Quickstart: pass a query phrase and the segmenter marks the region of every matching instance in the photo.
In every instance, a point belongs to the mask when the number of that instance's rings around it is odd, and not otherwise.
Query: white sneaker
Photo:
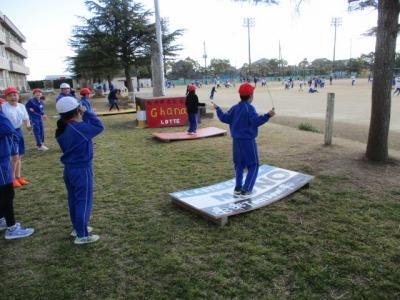
[[[77,235],[76,231],[74,228],[71,233],[71,236],[76,237]],[[87,229],[89,233],[92,232],[93,228],[89,226],[88,225]]]
[[[30,235],[34,232],[34,229],[30,228],[22,228],[19,223],[17,223],[11,228],[7,228],[5,235],[5,239],[9,240],[14,239],[22,238],[26,237]]]
[[[95,242],[101,238],[97,235],[90,235],[86,237],[80,237],[82,238],[76,237],[74,244],[86,244]]]
[[[36,149],[40,151],[45,151],[49,150],[49,148],[43,145],[39,147]]]

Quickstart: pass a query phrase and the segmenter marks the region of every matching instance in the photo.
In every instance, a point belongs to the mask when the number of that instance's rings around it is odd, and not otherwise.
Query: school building
[[[27,81],[27,76],[30,72],[29,68],[25,66],[25,60],[28,56],[27,50],[24,49],[22,45],[26,40],[25,36],[21,33],[17,27],[13,24],[9,18],[0,11],[0,91],[2,91],[8,86],[14,86],[22,92],[26,92],[29,88]]]

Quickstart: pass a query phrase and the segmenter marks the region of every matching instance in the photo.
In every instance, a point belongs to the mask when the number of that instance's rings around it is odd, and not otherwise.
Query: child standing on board
[[[44,132],[44,128],[43,119],[47,121],[47,117],[44,111],[44,102],[42,99],[42,92],[39,88],[33,89],[33,98],[29,99],[25,106],[28,113],[37,145],[37,150],[42,151],[47,151],[49,148],[44,145],[44,139],[45,137]]]
[[[102,132],[104,128],[102,123],[91,110],[89,110],[84,106],[80,106],[75,98],[66,96],[60,99],[56,104],[56,108],[60,115],[57,125],[55,136],[63,153],[60,159],[64,166],[64,172],[63,176],[68,194],[68,202],[70,217],[73,228],[71,235],[76,237],[74,244],[85,244],[95,242],[99,239],[99,235],[91,235],[92,228],[88,226],[93,204],[93,171],[92,162],[94,153],[93,144],[93,138]],[[82,114],[82,122],[78,122],[79,114]]]
[[[0,98],[0,231],[6,230],[5,235],[5,239],[9,240],[26,237],[30,235],[34,232],[34,229],[28,228],[22,228],[20,224],[15,221],[13,201],[15,194],[13,183],[12,169],[10,161],[11,150],[10,143],[14,134],[15,130],[13,125],[1,109],[2,104],[5,100]]]
[[[20,103],[18,103],[19,99],[19,91],[14,87],[12,86],[5,89],[4,92],[7,102],[2,105],[2,109],[4,113],[14,126],[15,131],[12,137],[11,146],[11,160],[13,180],[13,186],[17,188],[22,186],[20,185],[27,185],[28,183],[21,175],[21,157],[25,154],[25,150],[24,135],[21,128],[24,124],[28,130],[28,131],[32,130],[28,114],[24,105]]]
[[[201,106],[205,106],[205,103],[200,103],[198,97],[195,93],[196,87],[195,85],[189,85],[187,89],[188,94],[187,94],[185,103],[187,110],[187,111],[189,123],[188,135],[192,135],[196,134],[198,122],[198,107]]]
[[[243,197],[247,197],[251,195],[257,178],[259,167],[259,162],[256,138],[258,134],[258,127],[262,125],[275,115],[275,110],[270,110],[266,115],[258,115],[252,103],[253,99],[253,94],[255,87],[248,83],[243,83],[239,89],[239,93],[241,101],[230,109],[225,113],[215,104],[214,104],[219,120],[224,123],[229,124],[231,135],[233,139],[233,160],[236,177],[236,183],[234,193]],[[243,176],[245,167],[248,171],[244,184],[243,183]]]

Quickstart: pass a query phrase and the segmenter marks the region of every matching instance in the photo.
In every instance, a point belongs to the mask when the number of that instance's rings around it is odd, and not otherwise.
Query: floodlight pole
[[[254,27],[255,25],[255,19],[253,18],[244,18],[244,27],[247,27],[248,31],[248,52],[249,70],[249,74],[251,70],[250,65],[251,67],[251,56],[250,39],[250,27]]]
[[[334,71],[335,56],[336,42],[336,35],[337,27],[341,25],[342,23],[342,18],[340,17],[333,17],[330,25],[335,27],[334,36],[334,46],[333,53],[332,70],[332,74]]]

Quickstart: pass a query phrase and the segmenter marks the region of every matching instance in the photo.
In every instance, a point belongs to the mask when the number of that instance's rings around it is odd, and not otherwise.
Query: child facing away
[[[7,102],[2,105],[2,109],[4,113],[14,126],[15,130],[14,134],[12,135],[11,148],[11,160],[13,180],[13,185],[15,188],[20,187],[28,184],[24,177],[21,177],[21,159],[25,152],[25,148],[24,135],[22,130],[22,126],[25,125],[28,131],[32,130],[32,129],[27,111],[24,105],[20,103],[18,103],[19,99],[19,91],[15,87],[11,86],[4,90],[5,97]]]
[[[33,233],[35,229],[21,227],[20,223],[16,223],[14,212],[13,202],[15,194],[13,183],[12,169],[10,160],[11,152],[10,143],[14,134],[15,129],[13,125],[0,108],[0,231],[5,230],[5,239],[9,240],[27,237]],[[3,102],[1,98],[0,103],[0,107]]]
[[[216,91],[216,87],[214,86],[213,86],[211,91],[210,98],[212,101],[214,97],[214,93],[218,92]]]
[[[108,95],[108,101],[110,105],[109,112],[111,112],[114,106],[116,107],[119,112],[120,110],[118,106],[118,103],[119,99],[121,96],[121,90],[119,89],[113,89]]]
[[[253,98],[253,94],[255,87],[248,83],[244,83],[239,88],[240,102],[232,107],[225,113],[215,104],[214,104],[219,120],[224,123],[229,124],[231,135],[233,139],[233,158],[234,168],[236,175],[236,181],[234,194],[243,197],[247,197],[251,195],[257,178],[259,167],[259,162],[256,138],[258,134],[258,127],[262,125],[275,115],[275,111],[271,110],[266,114],[259,116],[252,104]],[[244,184],[243,183],[244,168],[248,171]]]
[[[28,113],[33,131],[37,146],[37,150],[42,151],[47,151],[49,148],[44,145],[45,134],[44,133],[44,124],[43,119],[46,120],[48,119],[44,111],[44,96],[42,96],[42,92],[40,88],[33,89],[33,98],[29,99],[25,106]]]
[[[88,88],[84,88],[80,90],[80,95],[82,96],[79,102],[79,105],[84,106],[85,106],[87,110],[92,110],[91,105],[89,101],[90,96],[91,92]]]
[[[201,106],[205,106],[205,103],[200,103],[198,97],[195,93],[196,87],[195,85],[189,85],[187,89],[188,93],[186,97],[185,105],[186,105],[189,123],[189,128],[187,134],[192,135],[196,134],[198,123],[198,107]]]
[[[64,171],[63,176],[68,195],[68,202],[70,217],[73,229],[71,235],[75,237],[74,244],[85,244],[95,242],[99,239],[99,235],[91,235],[92,227],[88,226],[93,205],[93,168],[92,163],[94,152],[93,143],[92,139],[103,131],[104,127],[102,123],[93,112],[84,106],[80,106],[75,98],[66,96],[60,99],[56,104],[56,108],[60,115],[60,119],[57,122],[57,127],[55,135],[57,141],[63,153],[60,159],[64,166]],[[79,114],[82,114],[82,122],[78,122]]]

